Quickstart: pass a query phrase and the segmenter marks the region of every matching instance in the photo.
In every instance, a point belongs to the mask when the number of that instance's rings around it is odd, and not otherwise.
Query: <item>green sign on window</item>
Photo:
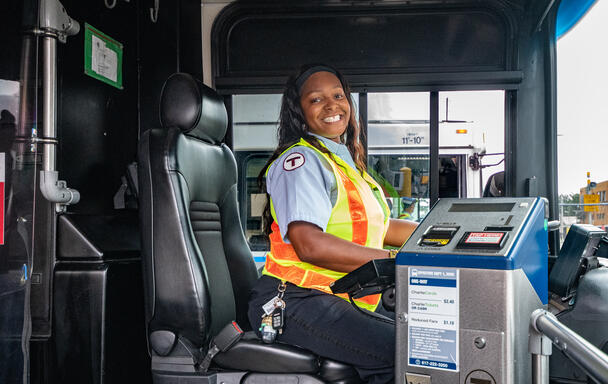
[[[90,76],[117,88],[123,89],[122,80],[122,65],[123,45],[85,22],[85,38],[84,42],[85,46],[84,55],[85,73]]]

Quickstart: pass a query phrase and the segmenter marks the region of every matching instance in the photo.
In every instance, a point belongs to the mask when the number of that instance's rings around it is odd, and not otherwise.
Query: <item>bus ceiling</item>
[[[372,89],[376,91],[409,90],[518,89],[525,75],[520,68],[527,55],[522,50],[527,43],[528,37],[544,30],[555,31],[549,34],[559,38],[571,30],[597,0],[489,1],[483,3],[458,0],[440,3],[425,1],[391,2],[370,4],[346,2],[303,2],[295,3],[233,2],[227,5],[203,0],[203,26],[206,42],[204,71],[206,82],[226,94],[280,92],[286,76],[304,62],[328,62],[342,69],[347,75],[355,92]]]
[[[476,2],[464,1],[434,2],[427,1],[360,3],[344,2],[257,3],[236,1],[226,6],[215,19],[209,38],[211,50],[206,56],[212,58],[212,83],[222,93],[255,93],[280,91],[286,76],[304,62],[328,62],[340,68],[348,77],[354,90],[416,90],[517,89],[525,76],[520,64],[528,59],[526,49],[534,35],[555,36],[555,19],[558,0],[536,1],[519,0],[507,2],[499,1]]]

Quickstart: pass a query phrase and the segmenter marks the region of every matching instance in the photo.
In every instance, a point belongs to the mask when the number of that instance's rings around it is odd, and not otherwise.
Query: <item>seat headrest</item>
[[[160,114],[161,124],[164,128],[177,127],[184,133],[210,143],[217,144],[221,142],[226,133],[228,120],[225,106],[222,98],[213,90],[186,73],[175,73],[166,80],[161,93],[160,108]]]

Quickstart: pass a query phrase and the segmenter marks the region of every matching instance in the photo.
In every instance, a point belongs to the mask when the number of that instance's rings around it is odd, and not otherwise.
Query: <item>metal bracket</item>
[[[57,212],[64,212],[67,205],[79,203],[80,198],[80,194],[76,189],[67,188],[66,182],[62,180],[58,180],[58,171],[40,171],[40,188],[43,195],[49,202],[57,203],[56,208]]]
[[[57,0],[40,0],[39,17],[39,26],[41,30],[56,36],[59,41],[65,43],[68,36],[76,35],[80,31],[80,26],[78,22],[70,17],[61,3]]]
[[[536,320],[541,316],[545,315],[554,317],[551,313],[543,309],[537,309],[532,313],[530,322],[529,337],[528,349],[531,354],[536,355],[550,356],[552,353],[552,341],[538,330],[536,324]]]

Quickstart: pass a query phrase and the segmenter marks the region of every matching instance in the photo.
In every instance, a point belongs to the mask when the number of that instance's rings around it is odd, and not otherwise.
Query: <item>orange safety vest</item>
[[[388,226],[388,220],[390,216],[390,210],[385,200],[380,186],[366,172],[360,173],[337,156],[332,157],[320,151],[303,139],[285,151],[297,146],[305,146],[313,149],[330,164],[337,182],[337,197],[325,232],[360,245],[381,249]],[[329,286],[334,281],[346,275],[346,273],[334,271],[303,262],[298,257],[292,245],[284,242],[278,226],[272,200],[270,199],[271,214],[274,220],[271,227],[270,242],[271,249],[266,258],[263,274],[268,275],[304,288],[310,288],[333,294]],[[353,301],[360,307],[374,311],[380,301],[380,294],[366,296]],[[348,300],[348,296],[344,293],[337,296]]]

